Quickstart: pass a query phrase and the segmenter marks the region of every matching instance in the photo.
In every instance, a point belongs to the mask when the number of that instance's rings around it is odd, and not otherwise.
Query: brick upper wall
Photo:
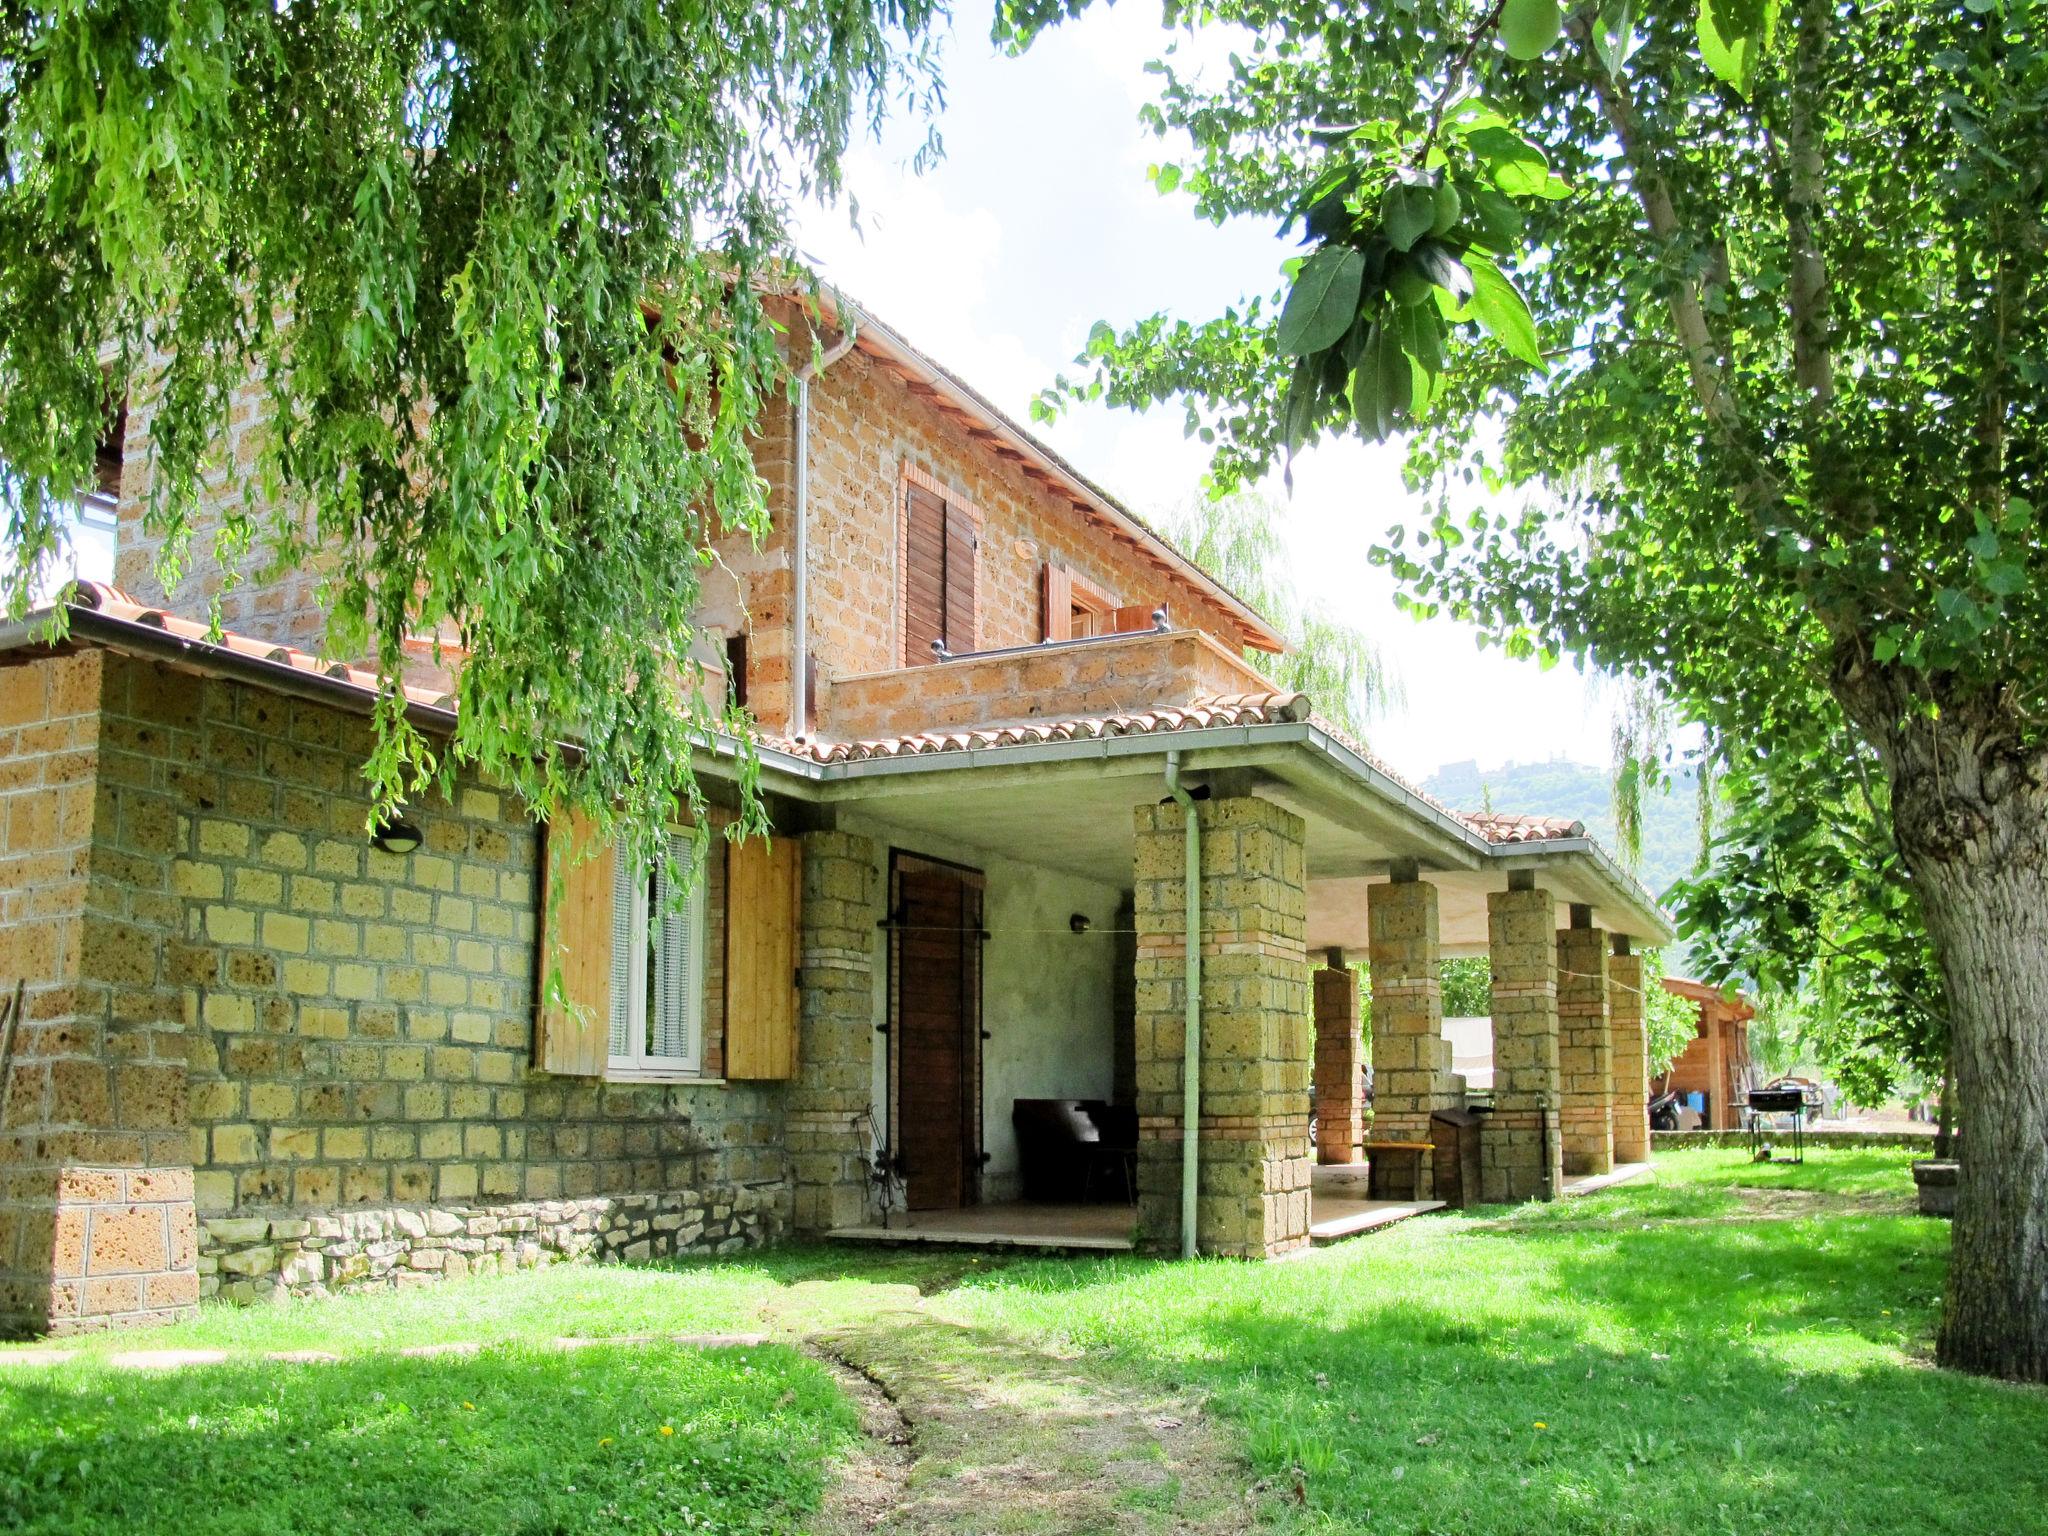
[[[813,561],[809,595],[813,652],[823,681],[902,666],[898,558],[898,506],[906,463],[979,508],[983,515],[977,562],[977,649],[1033,644],[1042,638],[1042,581],[1047,561],[1062,563],[1119,604],[1166,605],[1173,625],[1204,630],[1234,650],[1238,625],[1223,608],[1194,590],[1169,581],[1128,544],[1084,518],[1070,500],[972,437],[968,425],[915,392],[888,366],[858,348],[834,364],[812,388],[810,494]]]
[[[1227,610],[1199,591],[1168,578],[1129,542],[1087,518],[1067,496],[974,436],[968,423],[917,391],[885,362],[856,346],[812,384],[809,464],[810,616],[815,703],[835,679],[898,668],[903,662],[898,520],[906,465],[980,509],[983,516],[977,558],[977,649],[1029,644],[1042,638],[1043,568],[1056,561],[1119,605],[1167,606],[1174,626],[1202,630],[1235,652],[1239,627]],[[146,524],[151,403],[144,388],[130,405],[120,499],[115,584],[140,601],[199,618],[217,601],[225,628],[329,655],[318,569],[268,572],[267,512],[246,503],[244,482],[262,445],[266,410],[261,383],[252,377],[235,398],[216,466],[203,493],[177,586],[168,591],[157,572],[165,541]],[[717,558],[705,575],[698,622],[709,636],[748,636],[747,699],[757,718],[771,732],[787,731],[792,714],[794,570],[794,412],[788,397],[765,403],[754,443],[755,463],[765,483],[772,528],[758,543],[749,534],[725,534],[712,541]],[[217,530],[246,510],[255,524],[256,546],[227,565],[213,549]],[[449,686],[448,674],[423,649],[409,667],[407,681],[439,690]],[[1181,704],[1188,698],[1162,696],[1143,703]]]

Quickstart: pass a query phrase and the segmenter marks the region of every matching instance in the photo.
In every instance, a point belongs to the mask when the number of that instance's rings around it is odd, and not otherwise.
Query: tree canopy
[[[2035,509],[2048,448],[2048,226],[2043,217],[2048,66],[2041,0],[1581,0],[1431,0],[1335,10],[1308,0],[1168,0],[1169,29],[1227,28],[1234,52],[1216,78],[1164,56],[1148,120],[1179,147],[1153,174],[1203,219],[1262,218],[1302,239],[1283,286],[1198,320],[1161,314],[1093,331],[1081,371],[1055,391],[1140,407],[1174,399],[1209,442],[1223,487],[1256,477],[1327,434],[1406,435],[1419,508],[1390,527],[1378,552],[1415,608],[1472,619],[1516,654],[1573,654],[1658,687],[1724,751],[1760,764],[1815,762],[1848,730],[1884,770],[1893,836],[1940,966],[1967,1136],[1942,1358],[1972,1368],[2048,1380],[2048,1103],[2026,1085],[2048,1075],[2048,583]],[[1011,0],[998,29],[1020,43],[1062,13],[1061,0]]]
[[[148,409],[152,529],[166,536],[170,578],[189,551],[201,485],[227,476],[243,489],[218,534],[226,562],[312,563],[325,572],[333,653],[368,656],[396,679],[406,636],[450,626],[466,651],[454,739],[433,745],[408,725],[395,690],[380,705],[372,784],[386,802],[463,763],[491,770],[543,809],[568,799],[652,849],[661,820],[698,795],[692,765],[712,723],[744,724],[700,700],[688,674],[695,602],[713,536],[764,527],[763,493],[746,436],[793,361],[762,295],[785,283],[785,214],[796,196],[836,197],[841,153],[865,122],[929,99],[937,84],[924,41],[936,9],[925,0],[670,3],[666,0],[395,0],[349,7],[200,0],[113,0],[12,10],[0,52],[0,464],[6,465],[6,541],[19,555],[0,598],[18,614],[55,549],[71,499],[92,483],[94,449],[111,403],[132,397]],[[235,390],[259,378],[267,422],[252,462],[222,462]]]

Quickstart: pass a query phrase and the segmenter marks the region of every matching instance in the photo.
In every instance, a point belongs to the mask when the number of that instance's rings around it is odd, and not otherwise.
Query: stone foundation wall
[[[564,1260],[640,1262],[688,1253],[731,1253],[765,1245],[787,1231],[788,1201],[781,1185],[759,1189],[683,1190],[492,1205],[374,1208],[305,1216],[222,1216],[200,1223],[196,1282],[201,1293],[239,1303],[288,1294],[313,1296],[357,1290],[401,1288],[472,1275],[506,1272]]]

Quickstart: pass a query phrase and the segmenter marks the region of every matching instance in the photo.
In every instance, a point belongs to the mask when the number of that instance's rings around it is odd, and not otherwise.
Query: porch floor
[[[1566,1177],[1562,1189],[1563,1198],[1572,1198],[1591,1194],[1642,1177],[1651,1171],[1652,1165],[1648,1162],[1618,1164],[1606,1174]]]
[[[946,1210],[893,1213],[886,1227],[878,1224],[838,1229],[828,1235],[834,1241],[865,1243],[925,1243],[993,1247],[1080,1249],[1119,1252],[1133,1251],[1137,1209],[1124,1204],[1044,1204],[1009,1202]]]

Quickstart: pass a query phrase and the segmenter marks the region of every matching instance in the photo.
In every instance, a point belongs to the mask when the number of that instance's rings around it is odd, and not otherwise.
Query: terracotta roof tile
[[[798,741],[764,737],[764,744],[824,765],[1114,737],[1161,735],[1196,729],[1296,722],[1309,718],[1310,700],[1299,692],[1281,691],[1215,696],[1156,710],[1033,722],[976,729],[911,733],[851,742]]]
[[[1311,699],[1295,690],[1217,695],[1159,709],[961,730],[923,732],[850,742],[798,741],[764,735],[761,744],[824,765],[993,749],[1065,741],[1165,735],[1192,730],[1302,722],[1313,719]],[[213,635],[208,625],[140,603],[110,584],[80,580],[68,591],[66,600],[77,607],[278,666],[339,681],[372,697],[383,691],[378,673],[231,631]],[[1315,717],[1315,724],[1417,799],[1452,816],[1493,844],[1530,843],[1585,836],[1584,823],[1566,817],[1452,812],[1403,778],[1365,747],[1328,722]],[[454,708],[454,696],[406,685],[403,692],[409,703],[446,710]]]
[[[72,606],[165,632],[189,643],[205,645],[308,674],[334,679],[374,697],[385,690],[377,673],[286,646],[225,630],[216,636],[209,625],[142,604],[110,584],[78,580],[66,591],[65,600]],[[454,696],[405,685],[403,695],[412,704],[443,709],[454,708]]]
[[[1587,829],[1581,820],[1558,816],[1518,815],[1488,812],[1457,812],[1460,820],[1491,842],[1497,844],[1525,843],[1584,837]]]

